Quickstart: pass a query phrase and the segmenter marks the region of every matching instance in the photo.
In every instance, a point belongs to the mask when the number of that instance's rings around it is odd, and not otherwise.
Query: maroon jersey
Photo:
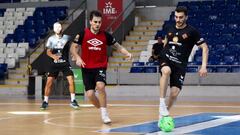
[[[86,63],[85,68],[107,68],[107,46],[110,46],[116,43],[115,38],[112,37],[109,33],[102,31],[100,31],[96,34],[92,33],[89,28],[87,28],[83,31],[85,32],[81,32],[75,37],[74,42],[80,45],[81,45],[81,56],[82,60]]]

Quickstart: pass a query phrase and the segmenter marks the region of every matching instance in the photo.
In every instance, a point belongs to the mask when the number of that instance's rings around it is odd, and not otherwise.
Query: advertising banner
[[[102,29],[104,30],[114,21],[115,21],[111,28],[112,28],[112,31],[116,30],[118,28],[122,21],[123,17],[121,15],[117,20],[117,18],[121,13],[123,9],[122,2],[122,0],[98,0],[98,10],[102,12],[103,16]]]
[[[77,68],[79,69],[72,69],[73,73],[74,73],[74,77],[75,89],[75,93],[78,94],[84,94],[84,86],[83,82],[81,69]]]

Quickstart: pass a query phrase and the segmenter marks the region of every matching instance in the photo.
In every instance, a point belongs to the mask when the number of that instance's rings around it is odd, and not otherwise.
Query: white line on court
[[[81,126],[71,125],[73,124],[67,125],[66,123],[62,124],[58,124],[54,122],[51,122],[52,120],[61,119],[68,117],[68,116],[64,117],[60,117],[50,118],[43,121],[45,124],[53,125],[54,126],[66,127],[70,128],[68,127],[81,128],[96,129],[100,128],[99,127],[87,126]]]
[[[225,106],[227,105],[223,106],[217,105],[218,106],[214,105],[174,105],[174,107],[180,107],[193,108],[197,107],[202,108],[240,108],[240,106],[238,105],[234,106],[230,105],[232,106]],[[157,107],[160,105],[153,105],[149,104],[145,105],[135,104],[108,104],[109,106],[124,107]]]
[[[34,105],[39,106],[43,103],[0,103],[0,105]],[[57,103],[51,103],[51,105],[58,106],[69,106],[69,104]],[[93,105],[89,104],[81,104],[78,106],[83,107],[95,107]]]
[[[13,118],[17,118],[15,117],[2,117],[4,118],[0,118],[0,122],[2,120],[12,119]]]
[[[240,108],[240,106],[238,105],[235,106],[231,105],[227,106],[229,105],[223,105],[225,106],[219,105],[174,105],[174,107],[178,107],[181,108],[179,107],[192,108],[197,108],[195,107],[200,108]],[[139,104],[108,104],[108,106],[119,107],[157,107],[160,105],[154,104],[145,104],[147,105]],[[22,105],[34,105],[38,106],[42,104],[40,103],[0,103],[0,105],[19,105],[17,106]],[[69,104],[57,103],[51,103],[51,105],[58,106],[69,106]],[[89,104],[79,104],[80,107],[88,108],[89,107],[94,107],[93,105]]]
[[[11,114],[22,115],[35,115],[46,114],[50,114],[50,112],[38,111],[14,111],[10,112],[7,112]]]

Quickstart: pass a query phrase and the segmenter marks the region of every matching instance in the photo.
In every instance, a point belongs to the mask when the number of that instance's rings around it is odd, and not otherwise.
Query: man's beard
[[[177,22],[177,24],[176,22],[177,26],[181,27],[181,25],[182,27],[184,23],[182,22]]]

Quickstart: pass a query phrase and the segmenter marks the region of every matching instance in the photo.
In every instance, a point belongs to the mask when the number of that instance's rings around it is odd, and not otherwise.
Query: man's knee
[[[162,75],[170,75],[171,74],[171,70],[169,66],[166,66],[162,67],[161,71]]]
[[[103,82],[97,82],[96,87],[97,90],[101,91],[105,89],[105,83]]]

